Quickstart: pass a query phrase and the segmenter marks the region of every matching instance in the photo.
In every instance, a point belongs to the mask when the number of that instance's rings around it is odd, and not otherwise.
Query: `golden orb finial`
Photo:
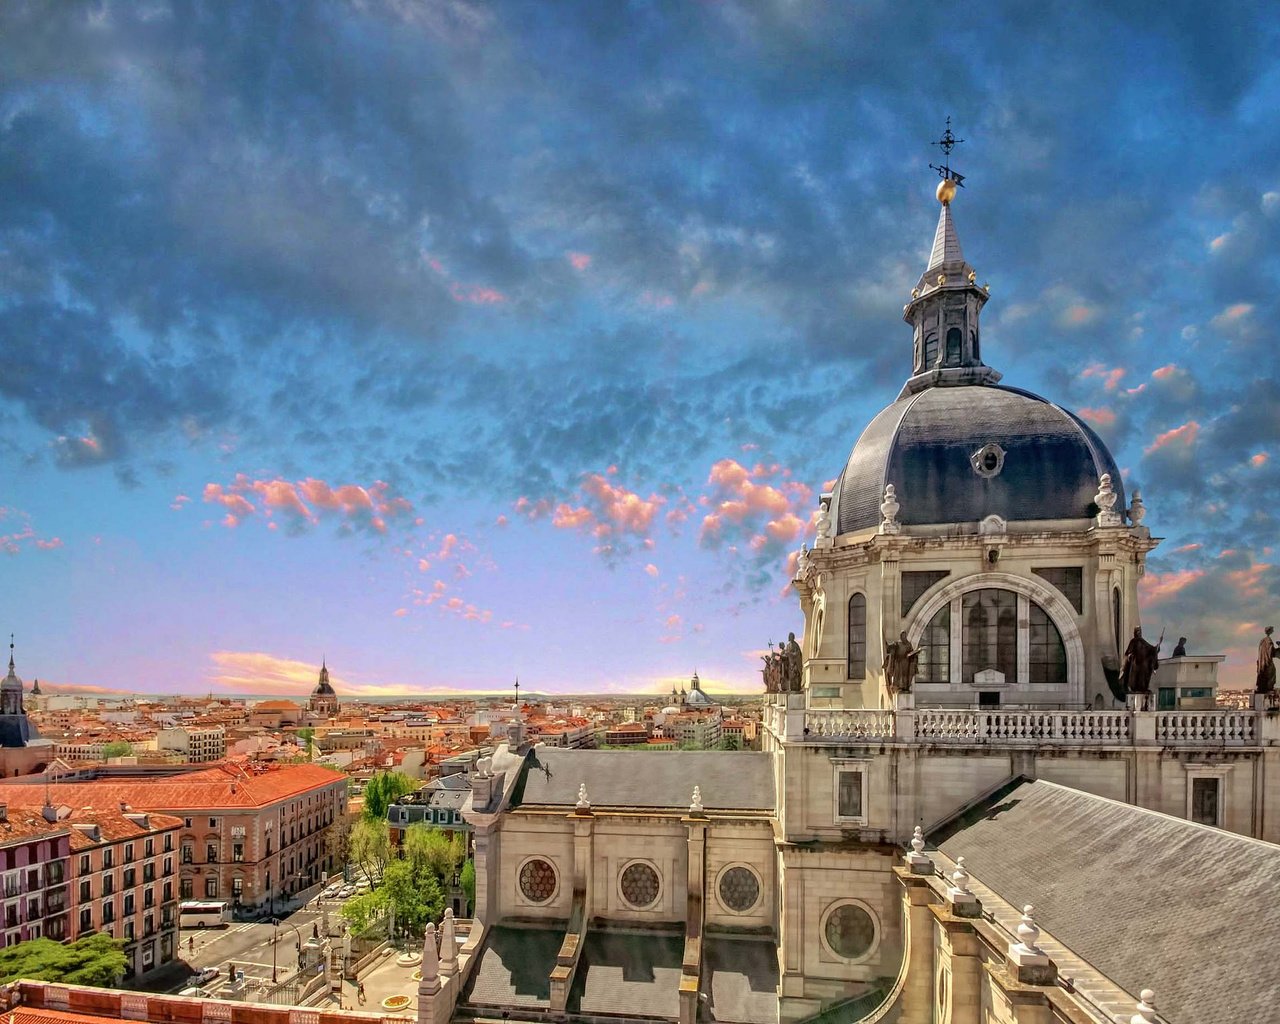
[[[947,205],[952,201],[956,194],[957,188],[955,181],[949,178],[945,178],[939,182],[936,191],[936,196],[940,203]]]

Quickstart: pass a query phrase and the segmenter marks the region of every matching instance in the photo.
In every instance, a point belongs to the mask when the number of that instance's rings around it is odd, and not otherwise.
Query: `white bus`
[[[192,928],[223,927],[228,923],[228,904],[223,901],[189,901],[180,903],[180,927],[184,929]]]

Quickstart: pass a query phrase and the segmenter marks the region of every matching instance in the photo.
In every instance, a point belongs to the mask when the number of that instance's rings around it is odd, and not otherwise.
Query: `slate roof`
[[[684,941],[682,933],[647,932],[615,930],[588,930],[566,1006],[568,1013],[655,1017],[679,1019],[679,985]]]
[[[498,925],[489,930],[479,960],[460,997],[461,1004],[491,1007],[519,1006],[547,1008],[550,1002],[550,975],[564,937],[564,926],[553,928],[521,927]]]
[[[1008,789],[931,838],[950,859],[963,855],[970,874],[1015,907],[1034,903],[1037,924],[1134,996],[1146,987],[1155,990],[1161,1020],[1176,1024],[1237,1020],[1275,1020],[1280,1000],[1280,978],[1259,961],[1264,952],[1280,947],[1280,906],[1274,898],[1274,881],[1280,871],[1280,847],[1039,780]]]
[[[766,939],[733,938],[709,935],[704,940],[704,964],[702,989],[709,994],[707,1009],[711,1020],[738,1024],[776,1024],[778,1017],[778,951],[776,942]]]
[[[1084,519],[1097,512],[1092,506],[1102,473],[1110,473],[1118,498],[1117,509],[1126,508],[1122,481],[1114,459],[1098,436],[1074,414],[1031,392],[992,384],[929,387],[898,399],[873,418],[853,448],[835,492],[833,513],[839,535],[878,525],[885,484],[894,483],[901,508],[898,518],[905,525],[977,522],[994,513],[1007,520]],[[1006,451],[1002,469],[993,477],[981,477],[969,463],[972,455],[989,443],[997,443]]]
[[[584,750],[538,746],[532,751],[511,805],[571,806],[576,803],[579,785],[585,783],[593,807],[631,807],[688,809],[694,785],[700,786],[703,805],[707,810],[774,810],[775,800],[771,755],[761,752],[721,751],[672,751]]]

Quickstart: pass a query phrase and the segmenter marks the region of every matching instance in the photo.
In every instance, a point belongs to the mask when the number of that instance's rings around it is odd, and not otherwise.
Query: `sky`
[[[758,652],[801,624],[786,565],[864,424],[895,396],[910,367],[910,334],[900,309],[923,268],[937,218],[931,146],[948,114],[963,142],[952,161],[968,178],[953,211],[966,256],[993,294],[984,313],[984,358],[1013,383],[1078,410],[1106,439],[1161,538],[1141,587],[1146,629],[1190,636],[1192,651],[1227,652],[1226,682],[1247,683],[1261,627],[1280,617],[1276,497],[1280,476],[1280,380],[1274,339],[1280,311],[1280,17],[1260,4],[1125,3],[934,5],[715,0],[672,2],[34,3],[0,6],[0,629],[16,635],[19,674],[51,684],[143,692],[305,693],[325,657],[340,694],[505,690],[587,693],[661,691],[697,670],[712,693],[758,689]]]

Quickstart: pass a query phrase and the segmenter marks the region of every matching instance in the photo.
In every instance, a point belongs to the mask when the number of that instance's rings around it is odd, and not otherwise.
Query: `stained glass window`
[[[534,903],[545,903],[552,898],[556,890],[556,874],[552,865],[545,860],[536,858],[528,861],[520,868],[519,881],[520,889],[525,898]]]
[[[625,868],[622,874],[620,884],[622,894],[625,900],[634,907],[641,908],[647,907],[656,902],[660,889],[660,882],[657,873],[649,864],[636,862]]]

